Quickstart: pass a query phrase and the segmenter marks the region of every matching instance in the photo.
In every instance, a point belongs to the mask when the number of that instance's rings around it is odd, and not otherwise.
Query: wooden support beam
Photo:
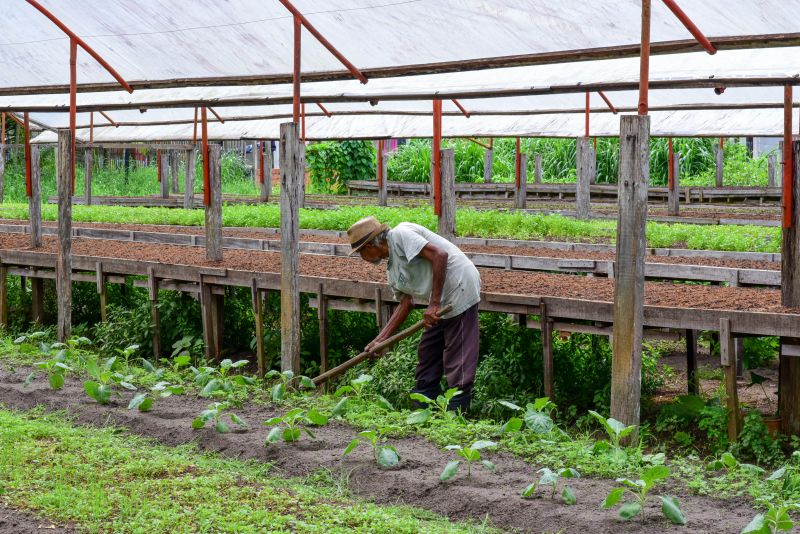
[[[92,185],[93,163],[93,150],[89,148],[84,150],[84,201],[85,205],[91,205],[92,201]]]
[[[263,320],[263,293],[258,287],[256,278],[253,278],[251,285],[251,297],[254,315],[255,328],[256,348],[257,374],[259,378],[263,378],[266,372],[265,365],[264,327]]]
[[[151,314],[152,345],[154,361],[158,361],[162,353],[161,341],[160,312],[158,306],[158,281],[155,276],[153,267],[148,267],[148,297]],[[167,180],[165,175],[164,180]]]
[[[442,134],[442,100],[433,100],[433,132],[431,156],[431,164],[432,172],[431,176],[433,197],[434,215],[441,216],[441,191],[442,187],[441,182],[441,160],[442,154],[441,150]]]
[[[679,216],[680,196],[679,184],[680,178],[680,152],[676,152],[672,154],[671,168],[673,177],[669,185],[668,194],[668,215],[673,216]]]
[[[44,310],[44,279],[40,278],[31,278],[31,321],[36,324],[43,325],[45,321]]]
[[[613,313],[611,408],[611,416],[628,425],[639,424],[641,389],[642,345],[644,314],[644,258],[646,246],[647,191],[649,180],[649,159],[650,119],[648,115],[621,116],[620,139],[620,159],[618,193],[618,215]]]
[[[40,147],[35,144],[31,146],[31,194],[28,199],[29,207],[29,221],[31,229],[31,247],[36,248],[41,247],[42,243],[42,225],[41,202],[41,190],[40,186],[41,182],[40,161]]]
[[[176,151],[170,151],[169,154],[170,165],[171,175],[171,192],[175,194],[179,194],[179,175],[178,164],[179,166],[178,155],[179,153]]]
[[[8,297],[8,270],[6,266],[0,263],[0,327],[5,328],[8,326],[8,310],[9,306]]]
[[[219,294],[212,291],[210,302],[210,310],[212,330],[212,352],[213,356],[216,360],[220,359],[223,351],[224,325],[224,302],[225,298],[224,294]]]
[[[325,372],[329,369],[328,354],[328,300],[324,292],[324,284],[320,283],[317,294],[317,307],[319,326],[320,374]]]
[[[491,183],[493,178],[493,159],[494,153],[493,148],[486,148],[484,155],[484,183]]]
[[[103,266],[102,262],[97,262],[95,266],[97,290],[99,297],[101,321],[105,323],[108,319],[108,309],[107,286],[107,282],[106,277],[103,271]]]
[[[534,183],[538,185],[542,183],[542,155],[538,153],[534,155]]]
[[[543,355],[543,383],[544,395],[552,400],[554,397],[554,364],[552,340],[553,326],[553,320],[548,317],[546,304],[543,301],[540,305],[540,314],[541,336]]]
[[[205,207],[206,256],[208,260],[216,262],[222,261],[223,257],[222,230],[222,205],[221,184],[220,180],[221,176],[221,146],[218,144],[209,145],[209,162],[210,168],[209,177],[210,195],[209,197],[210,201]]]
[[[58,194],[58,230],[59,242],[56,269],[56,284],[58,313],[57,326],[57,337],[60,342],[66,342],[71,334],[72,302],[72,207],[73,177],[72,173],[73,165],[72,132],[68,129],[58,130],[58,182],[57,186]]]
[[[262,156],[262,173],[260,183],[260,202],[268,202],[270,196],[272,185],[273,154],[270,146],[270,142],[266,141],[265,144],[265,150]]]
[[[792,201],[788,203],[790,211],[789,226],[785,225],[782,231],[781,280],[781,295],[782,305],[788,307],[800,307],[800,273],[797,269],[800,265],[800,207],[800,187],[791,187]],[[788,435],[800,435],[800,366],[800,357],[786,355],[785,347],[796,344],[795,339],[781,338],[781,353],[779,359],[779,406],[778,411],[781,415],[781,433]],[[784,180],[784,183],[796,183],[800,173],[800,142],[796,141],[792,143],[792,157],[788,158],[793,164],[791,168],[784,168],[784,172],[791,172],[791,180]]]
[[[299,212],[305,168],[305,148],[300,140],[298,123],[294,122],[281,124],[280,155],[281,188],[280,186],[281,252],[281,366],[283,371],[290,370],[297,374],[300,370],[300,312],[299,289]]]
[[[588,219],[590,214],[590,186],[594,179],[595,171],[595,164],[594,149],[590,138],[584,137],[577,140],[577,146],[576,157],[577,161],[576,206],[577,217],[581,219]]]
[[[438,219],[438,234],[451,241],[455,240],[456,222],[456,206],[455,183],[454,149],[446,149],[441,151],[441,168],[440,172],[441,180],[440,196],[441,202],[440,211],[440,215]]]
[[[692,329],[687,329],[685,332],[687,371],[688,394],[693,395],[699,395],[700,393],[699,380],[697,374],[697,331]]]
[[[726,404],[728,412],[728,437],[731,442],[735,442],[738,438],[741,427],[741,420],[739,410],[737,381],[736,376],[736,354],[734,348],[734,339],[731,332],[730,325],[730,321],[727,317],[720,319],[720,328],[719,332],[720,340],[720,353],[721,365],[724,370],[724,378],[726,393]]]
[[[184,209],[193,209],[194,205],[194,187],[196,168],[197,149],[196,147],[187,153],[186,163],[184,201],[183,205]]]
[[[724,149],[722,145],[714,145],[715,160],[716,182],[716,187],[723,187],[724,169]]]
[[[528,155],[522,152],[519,156],[519,179],[515,185],[515,208],[523,210],[527,208],[527,181]]]
[[[158,158],[159,178],[160,192],[161,198],[168,199],[169,197],[169,159],[167,151],[158,151],[162,153]]]
[[[772,188],[776,187],[776,158],[774,154],[770,154],[768,157],[768,187]]]
[[[3,141],[0,145],[0,202],[4,201],[3,200],[4,181],[5,173],[6,147]]]
[[[200,280],[200,297],[201,315],[205,358],[210,359],[214,358],[214,344],[213,323],[211,310],[212,290],[210,284],[206,283],[202,274]]]
[[[378,206],[386,206],[388,198],[388,173],[388,159],[385,154],[385,144],[384,140],[378,140],[377,145],[376,170],[378,189]]]

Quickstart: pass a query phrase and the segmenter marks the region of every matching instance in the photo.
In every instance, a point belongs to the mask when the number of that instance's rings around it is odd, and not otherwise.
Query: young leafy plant
[[[112,386],[116,384],[126,389],[134,391],[137,389],[132,383],[133,379],[133,375],[124,375],[113,370],[116,362],[116,357],[111,357],[106,360],[101,367],[96,360],[89,361],[86,366],[86,370],[92,379],[84,382],[84,389],[87,395],[100,404],[108,404],[113,392]]]
[[[594,411],[590,410],[588,411],[602,426],[608,435],[611,448],[609,456],[616,461],[623,462],[627,460],[627,455],[620,444],[621,440],[629,435],[637,429],[636,425],[627,426],[623,423],[613,418],[606,418]],[[603,449],[596,447],[595,450],[599,451]]]
[[[264,422],[264,425],[273,427],[268,434],[267,439],[267,445],[278,442],[282,439],[289,444],[299,440],[303,432],[313,439],[317,439],[315,435],[308,427],[317,426],[325,426],[328,422],[328,418],[314,408],[306,411],[301,408],[296,408],[291,410],[282,416],[272,418]]]
[[[209,405],[207,409],[202,411],[192,422],[193,429],[200,429],[205,427],[207,423],[212,422],[216,431],[220,433],[226,433],[230,432],[230,426],[221,419],[227,413],[229,420],[240,429],[243,430],[248,428],[247,423],[236,414],[229,410],[230,406],[229,402],[215,402]]]
[[[536,434],[543,435],[549,434],[555,430],[561,430],[555,425],[554,418],[555,412],[557,408],[555,404],[546,397],[536,399],[534,403],[528,403],[525,409],[517,405],[507,401],[497,401],[502,405],[516,412],[523,412],[523,418],[513,417],[506,422],[501,428],[502,433],[514,432],[521,429],[524,421],[526,427]]]
[[[712,471],[717,471],[724,468],[730,471],[741,470],[752,474],[759,475],[764,474],[764,469],[758,466],[751,464],[739,462],[730,452],[726,452],[713,460],[707,465],[707,470]]]
[[[373,376],[366,374],[361,374],[356,378],[351,380],[349,384],[339,387],[334,394],[334,398],[340,398],[333,410],[333,415],[341,415],[346,409],[350,399],[347,395],[351,395],[360,402],[371,402],[380,408],[389,411],[395,410],[389,400],[378,394],[369,392],[368,384],[373,380]]]
[[[407,418],[407,424],[421,424],[427,422],[436,414],[446,420],[451,420],[454,414],[447,409],[451,400],[462,392],[456,388],[450,388],[442,394],[438,395],[436,399],[432,399],[420,393],[416,392],[410,394],[411,399],[427,407],[414,411]]]
[[[640,479],[632,480],[625,478],[616,479],[621,486],[612,490],[601,504],[601,508],[607,509],[616,506],[626,494],[633,497],[633,500],[623,503],[619,510],[620,519],[628,520],[642,513],[650,490],[654,487],[656,483],[670,477],[670,470],[666,466],[656,465],[643,472]],[[687,521],[676,498],[671,496],[658,496],[662,503],[661,511],[673,524],[684,525]]]
[[[522,495],[523,498],[529,498],[534,495],[539,486],[551,486],[551,498],[554,499],[557,491],[557,485],[560,478],[576,478],[580,477],[578,471],[572,468],[565,468],[555,471],[545,467],[536,471],[542,475],[537,482],[532,483],[523,490]],[[565,504],[572,505],[576,504],[577,500],[571,488],[565,485],[561,493],[562,500]]]
[[[788,532],[792,530],[794,526],[794,522],[789,514],[790,511],[800,509],[800,504],[795,503],[779,505],[771,503],[767,503],[768,509],[766,513],[760,513],[756,515],[746,527],[742,530],[742,534],[775,534],[779,532]]]
[[[274,403],[279,403],[283,401],[290,390],[294,387],[293,384],[298,383],[298,389],[315,389],[315,384],[309,377],[301,375],[297,376],[290,370],[280,372],[276,370],[271,370],[265,376],[266,379],[273,379],[277,378],[278,380],[273,386],[271,392],[271,398]]]
[[[495,472],[495,467],[493,463],[488,460],[482,460],[480,450],[488,448],[495,448],[497,444],[491,441],[480,440],[475,442],[469,447],[465,447],[458,445],[448,445],[445,449],[456,451],[456,454],[461,457],[467,466],[467,478],[471,477],[471,471],[473,463],[479,462],[487,469],[492,472]],[[458,470],[462,460],[454,460],[447,463],[440,476],[442,482],[449,480],[455,476]]]
[[[200,395],[204,397],[209,397],[215,394],[220,393],[229,396],[235,392],[237,388],[249,385],[254,385],[258,382],[254,378],[239,374],[235,374],[235,370],[243,367],[249,363],[246,359],[235,362],[229,359],[223,359],[218,368],[208,366],[204,366],[199,369],[190,366],[190,369],[194,375],[195,383],[201,388]]]
[[[358,433],[357,437],[350,442],[343,452],[343,457],[348,455],[362,443],[368,444],[372,449],[375,462],[379,467],[390,468],[394,467],[400,462],[400,457],[395,447],[387,444],[383,430],[366,430]]]
[[[64,373],[73,369],[65,363],[65,356],[63,352],[59,351],[48,360],[37,362],[33,365],[43,371],[47,378],[51,389],[58,390],[62,388],[64,384]],[[36,372],[32,371],[26,378],[24,382],[23,387],[30,385],[36,376]]]
[[[138,408],[139,412],[148,412],[152,410],[153,403],[156,398],[165,398],[174,395],[182,395],[185,389],[182,385],[176,384],[171,384],[168,382],[162,381],[151,387],[149,392],[142,392],[135,395],[131,400],[128,406],[128,409]]]

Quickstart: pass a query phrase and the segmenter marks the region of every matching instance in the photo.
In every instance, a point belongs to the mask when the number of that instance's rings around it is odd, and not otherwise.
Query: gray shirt
[[[447,268],[440,302],[441,308],[450,305],[454,308],[442,318],[456,317],[480,301],[480,274],[472,262],[451,242],[417,224],[405,222],[399,224],[388,232],[387,237],[389,253],[387,277],[396,299],[400,300],[406,295],[411,295],[416,302],[429,302],[433,284],[432,263],[420,256],[421,250],[429,243],[448,253]]]

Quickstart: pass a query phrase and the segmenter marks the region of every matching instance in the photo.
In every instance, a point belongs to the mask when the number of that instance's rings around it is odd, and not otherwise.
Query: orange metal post
[[[669,190],[672,190],[674,183],[674,170],[673,161],[674,155],[673,140],[671,136],[668,140],[668,186]]]
[[[650,41],[651,0],[642,0],[642,21],[641,34],[640,67],[639,94],[638,115],[647,115],[649,106],[648,101],[649,77]]]
[[[203,162],[203,174],[204,184],[203,188],[204,192],[204,206],[210,206],[210,173],[209,150],[208,139],[207,116],[207,109],[203,105],[201,115],[202,148]]]
[[[259,171],[258,177],[259,181],[259,184],[263,184],[265,179],[264,159],[263,158],[262,147],[266,146],[266,142],[257,142],[257,156],[259,159],[258,165]]]
[[[515,184],[518,189],[520,187],[521,179],[521,140],[518,136],[516,139],[515,156]]]
[[[299,123],[300,119],[300,95],[301,73],[301,19],[296,14],[294,17],[294,54],[293,77],[293,123]]]
[[[72,167],[71,171],[72,177],[72,192],[74,195],[75,187],[75,168],[76,146],[76,105],[77,83],[76,65],[77,51],[77,42],[75,38],[70,38],[70,100],[69,123],[72,136],[71,144],[72,160]]]
[[[25,175],[26,193],[27,197],[31,197],[32,193],[32,163],[30,141],[30,127],[29,112],[24,112],[24,133],[25,155]]]
[[[708,53],[712,55],[717,52],[716,48],[713,45],[677,4],[674,0],[662,0],[665,5],[669,8],[692,35]]]
[[[793,196],[794,183],[792,179],[793,175],[792,131],[792,112],[793,90],[792,85],[786,84],[784,88],[784,111],[783,168],[783,228],[792,228],[792,218]]]
[[[441,215],[441,152],[442,130],[442,101],[437,99],[433,101],[433,133],[432,152],[431,152],[433,172],[434,213],[438,216]]]

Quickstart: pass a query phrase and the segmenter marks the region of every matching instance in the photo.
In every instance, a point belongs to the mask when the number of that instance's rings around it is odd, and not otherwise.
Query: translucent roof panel
[[[575,0],[375,0],[294,0],[294,4],[344,56],[371,77],[483,68],[632,55],[639,51],[641,0],[610,0],[602,2]],[[95,49],[127,80],[138,86],[186,86],[193,80],[240,83],[289,81],[292,68],[292,17],[277,0],[69,0],[38,0]],[[38,90],[55,86],[62,91],[68,83],[69,41],[59,29],[24,0],[5,0],[0,25],[0,92],[13,93],[23,88]],[[800,16],[797,0],[710,0],[680,2],[686,14],[720,47],[779,46],[797,41]],[[653,2],[652,42],[654,54],[697,48],[690,34],[662,2]],[[350,74],[305,30],[303,34],[302,68],[307,79],[346,79]],[[113,86],[113,79],[88,54],[78,51],[78,82],[84,87]]]

